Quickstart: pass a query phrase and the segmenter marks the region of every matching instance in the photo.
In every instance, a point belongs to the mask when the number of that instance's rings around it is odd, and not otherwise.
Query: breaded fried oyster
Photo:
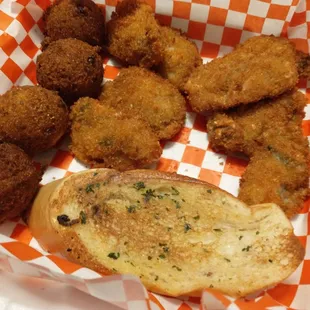
[[[99,101],[89,98],[81,98],[74,104],[70,115],[72,122],[72,130],[71,134],[72,142],[71,149],[77,158],[84,163],[97,167],[113,168],[119,170],[125,170],[141,168],[159,159],[162,150],[156,136],[144,121],[134,117],[129,118],[125,115],[110,107],[102,105]]]
[[[45,33],[46,37],[45,42],[55,41],[60,39],[73,38],[79,39],[92,45],[100,45],[103,43],[104,35],[104,18],[100,9],[92,0],[56,0],[46,11],[43,17],[45,24]]]
[[[67,108],[60,96],[55,92],[45,89],[39,86],[24,86],[13,88],[0,97],[0,142],[7,142],[16,144],[30,154],[38,152],[44,151],[54,146],[67,130],[69,118]]]
[[[103,81],[103,69],[102,60],[97,51],[99,49],[79,40],[69,38],[71,39],[64,39],[53,42],[43,52],[37,59],[37,80],[40,85],[48,89],[58,91],[65,101],[70,104],[79,98],[85,96],[96,97],[100,94],[102,79]]]

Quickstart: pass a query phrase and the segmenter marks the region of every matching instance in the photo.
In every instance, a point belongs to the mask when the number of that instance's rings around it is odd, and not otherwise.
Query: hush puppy
[[[52,42],[42,54],[37,57],[37,80],[40,85],[48,89],[58,91],[67,104],[71,104],[80,97],[88,96],[91,97],[96,97],[100,94],[102,79],[103,81],[103,69],[102,60],[97,51],[99,49],[79,40],[70,38],[71,39],[64,39]]]
[[[0,142],[14,143],[30,154],[47,150],[55,145],[59,139],[63,136],[67,129],[69,118],[67,108],[65,104],[57,93],[45,89],[39,86],[24,86],[13,88],[0,97]]]
[[[162,48],[160,38],[160,27],[153,15],[153,10],[149,5],[137,0],[126,0],[117,3],[116,11],[112,13],[111,19],[107,24],[107,39],[108,51],[114,56],[127,65],[134,65],[149,68],[159,63],[162,59]]]
[[[113,168],[119,170],[127,170],[141,168],[159,159],[162,150],[156,137],[152,131],[142,120],[135,118],[128,118],[121,113],[110,107],[101,105],[99,101],[89,98],[81,98],[73,105],[70,117],[72,121],[72,129],[71,134],[72,142],[71,149],[75,156],[82,162],[90,165],[94,167],[100,167]]]
[[[135,67],[129,67],[121,70],[119,74],[114,81],[110,81],[105,83],[100,99],[103,103],[123,112],[127,116],[136,116],[148,123],[151,128],[156,135],[158,139],[167,139],[171,138],[183,127],[186,113],[186,103],[184,98],[170,82],[151,72],[143,68]]]
[[[44,16],[46,41],[50,42],[62,39],[71,38],[75,38],[93,45],[100,45],[103,43],[104,35],[104,18],[100,9],[92,0],[58,0],[46,10]]]
[[[12,144],[2,143],[0,146],[0,184],[1,188],[0,195],[0,223],[6,220],[17,216],[28,207],[38,188],[39,183],[41,179],[41,173],[37,171],[32,161],[22,149]]]

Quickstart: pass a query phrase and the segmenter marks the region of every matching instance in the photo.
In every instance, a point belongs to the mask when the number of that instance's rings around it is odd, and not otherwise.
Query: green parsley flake
[[[189,230],[193,229],[192,228],[191,225],[187,223],[184,224],[184,230],[186,234]]]
[[[88,184],[85,189],[86,193],[88,193],[93,192],[94,194],[93,186],[94,188],[94,184]]]
[[[161,254],[160,253],[159,258],[164,259],[167,257],[163,254]]]
[[[173,265],[172,268],[174,268],[178,270],[178,271],[182,271],[182,269],[175,265]]]
[[[251,246],[247,246],[247,247],[242,249],[242,251],[247,251],[248,252],[250,250]]]
[[[274,261],[270,259],[268,261],[271,263]]]
[[[136,190],[139,190],[145,188],[145,186],[144,182],[140,182],[142,181],[138,182],[133,185]]]
[[[86,224],[86,215],[84,211],[81,211],[80,214],[80,219],[82,224]]]
[[[231,262],[232,261],[226,258],[224,258],[227,262]]]
[[[200,216],[198,215],[192,218],[195,220],[199,220],[200,218]]]
[[[137,206],[133,205],[128,206],[130,207],[126,207],[128,212],[131,213],[135,213],[137,208]]]
[[[169,252],[169,247],[163,247],[164,252],[167,252],[165,253]]]
[[[213,190],[209,189],[206,191],[210,194],[213,192],[211,191]]]
[[[156,197],[154,194],[155,191],[151,189],[147,189],[149,190],[146,190],[146,192],[142,194],[145,198],[144,197],[145,202],[148,202],[152,197]]]
[[[212,229],[217,232],[222,232],[222,230],[220,229]]]
[[[108,254],[108,257],[113,259],[116,260],[120,257],[120,253],[118,252],[116,253],[112,252]]]
[[[179,195],[179,192],[176,188],[172,187],[171,186],[172,191],[172,195]]]
[[[177,201],[173,199],[171,200],[175,203],[175,207],[178,209],[182,208],[181,207],[180,203]]]

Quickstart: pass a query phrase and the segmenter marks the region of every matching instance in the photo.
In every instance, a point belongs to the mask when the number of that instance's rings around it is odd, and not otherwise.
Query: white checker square
[[[190,20],[199,22],[206,23],[209,13],[209,6],[200,4],[192,3],[191,8],[190,16]]]
[[[310,11],[307,11],[306,14],[306,21],[310,21]]]
[[[219,8],[228,9],[229,7],[230,0],[211,0],[210,5],[211,6]]]
[[[259,17],[266,17],[269,9],[270,4],[257,0],[251,0],[248,9],[248,14],[253,15]]]
[[[227,156],[225,155],[215,153],[210,151],[206,151],[204,159],[202,164],[202,168],[205,168],[210,170],[219,172],[223,172],[225,163]]]
[[[28,33],[29,36],[32,40],[34,44],[38,47],[40,47],[41,43],[44,38],[44,37],[40,29],[37,24],[35,25],[34,25]]]
[[[112,12],[115,11],[115,7],[107,5],[105,6],[106,12],[106,17],[105,19],[107,23],[111,18]]]
[[[12,53],[10,56],[11,59],[23,70],[24,70],[27,68],[31,61],[31,58],[27,56],[19,46],[17,46],[17,47]]]
[[[307,236],[306,245],[306,250],[305,259],[310,260],[310,235]]]
[[[34,277],[40,277],[40,272],[34,267],[29,264],[26,263],[15,258],[9,258],[9,261],[12,268],[13,272],[19,275],[29,276]]]
[[[147,309],[147,304],[145,300],[137,300],[133,301],[128,301],[127,304],[128,308],[126,309],[131,310],[143,310]]]
[[[185,19],[178,18],[174,17],[172,17],[171,27],[176,29],[180,29],[184,32],[186,33],[188,30],[188,28],[189,20]]]
[[[14,18],[16,18],[21,11],[23,10],[24,6],[14,1],[10,0],[5,0],[0,3],[0,10],[1,10],[6,14]]]
[[[309,299],[310,285],[299,285],[294,299],[290,306],[290,308],[295,309],[305,310],[309,309]]]
[[[200,173],[201,168],[190,164],[184,163],[181,162],[178,168],[177,173],[183,175],[190,177],[195,178],[197,179]]]
[[[42,254],[46,255],[50,254],[49,253],[43,250],[36,239],[34,238],[32,238],[29,244],[30,247],[31,245],[31,247],[36,249],[42,253]]]
[[[86,284],[90,294],[98,298],[103,299],[108,302],[110,301],[115,302],[125,302],[126,300],[126,296],[122,281],[115,280],[117,281],[101,282],[87,282]]]
[[[305,112],[305,116],[304,120],[309,120],[310,118],[310,104],[307,104],[304,110]]]
[[[306,2],[308,1],[304,0],[300,0],[302,1],[299,1],[295,11],[297,13],[301,13],[306,11]]]
[[[228,54],[232,52],[234,48],[230,46],[227,46],[221,45],[219,51],[219,55],[217,56],[222,57],[223,57],[223,56]]]
[[[9,78],[1,71],[0,72],[0,82],[1,80],[0,87],[0,95],[5,93],[7,90],[11,88],[13,84]]]
[[[86,268],[81,268],[71,274],[73,276],[87,280],[100,278],[101,276],[96,272],[90,269]]]
[[[206,57],[202,57],[203,64],[205,64],[210,62],[214,59]]]
[[[307,234],[308,229],[307,225],[308,221],[307,222],[308,214],[298,214],[292,218],[291,221],[292,224],[294,228],[294,232],[296,236],[306,236]]]
[[[45,172],[40,183],[44,185],[53,181],[60,179],[64,177],[66,173],[66,170],[57,168],[55,167],[48,167]]]
[[[49,271],[59,273],[63,273],[62,269],[61,269],[52,261],[48,258],[44,256],[42,256],[32,260],[31,259],[31,263],[33,263],[37,265],[39,265],[48,269]]]
[[[284,21],[282,20],[266,18],[262,29],[262,34],[280,36],[284,23]]]
[[[9,57],[1,48],[0,51],[0,68],[2,67],[5,62],[6,62]]]
[[[75,158],[74,158],[70,164],[68,168],[68,171],[73,172],[77,172],[84,171],[90,168],[88,167],[90,166],[87,166],[82,163]]]
[[[29,14],[31,15],[35,22],[39,22],[37,21],[42,17],[43,13],[43,10],[38,6],[34,0],[32,0],[27,4],[26,8]]]
[[[16,225],[16,223],[15,222],[7,221],[5,222],[4,223],[0,225],[0,236],[3,235],[8,236],[6,237],[10,237]]]
[[[189,128],[193,128],[193,125],[195,121],[196,117],[196,113],[192,112],[186,112],[186,114],[185,127]]]
[[[290,6],[292,4],[292,0],[271,0],[271,3],[274,4],[283,5],[283,6],[285,5]]]
[[[281,283],[287,284],[296,285],[300,283],[301,276],[303,267],[303,262],[301,262],[301,263],[295,271],[286,279]]]
[[[246,15],[245,13],[237,12],[229,10],[226,18],[226,22],[225,23],[226,27],[230,27],[236,29],[243,29],[246,17]]]
[[[241,40],[240,38],[240,43],[242,43],[250,38],[255,36],[259,36],[261,34],[257,33],[256,33],[244,30],[243,32],[242,30]]]
[[[186,145],[181,143],[176,142],[172,142],[168,141],[165,145],[163,150],[162,157],[165,158],[174,160],[179,161],[181,161],[182,158],[186,147]]]
[[[230,175],[225,173],[223,173],[221,177],[221,178],[219,186],[222,189],[230,193],[236,197],[238,196],[240,178],[235,176]]]
[[[296,38],[306,38],[307,36],[307,24],[305,23],[300,25],[299,25],[295,27],[289,27],[287,31],[288,31],[288,37],[289,39]]]
[[[226,310],[240,310],[240,308],[235,304],[233,303],[229,305]]]
[[[192,129],[189,136],[189,145],[192,146],[205,150],[207,150],[209,143],[208,137],[207,133]]]
[[[104,0],[96,0],[96,2],[95,0],[96,4],[105,5],[106,1]]]
[[[156,0],[155,11],[157,14],[166,15],[172,16],[173,12],[173,1],[168,1]]]
[[[27,33],[24,28],[19,21],[15,19],[6,30],[6,34],[7,33],[13,37],[14,37],[18,44],[20,44],[25,38],[27,34]]]
[[[204,39],[204,41],[216,44],[220,44],[222,40],[223,30],[224,32],[224,28],[223,26],[219,26],[208,24],[207,23]]]
[[[194,42],[196,46],[199,53],[201,52],[203,42],[199,40],[190,39],[190,41]]]
[[[286,17],[286,21],[290,22],[295,12],[296,7],[294,6],[290,6],[289,11]]]
[[[16,86],[22,86],[29,85],[33,85],[32,81],[26,76],[25,75],[23,72],[15,83]]]

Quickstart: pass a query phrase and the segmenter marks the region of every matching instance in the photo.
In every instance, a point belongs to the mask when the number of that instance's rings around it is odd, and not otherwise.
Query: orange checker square
[[[302,210],[301,210],[297,213],[302,214],[307,214],[310,210],[310,198],[308,199],[304,202]]]
[[[62,258],[52,255],[48,255],[45,257],[47,257],[53,262],[66,274],[70,274],[80,269],[82,267],[78,265],[68,261]]]
[[[260,17],[255,16],[247,14],[245,21],[244,28],[244,30],[247,30],[252,32],[261,33],[265,19]]]
[[[275,287],[271,289],[268,290],[268,294],[277,301],[282,304],[286,306],[290,306],[295,297],[298,287],[298,285],[296,285],[280,283]]]
[[[25,6],[32,0],[16,0],[16,2],[24,6]]]
[[[158,161],[156,169],[160,171],[169,172],[176,172],[178,169],[180,163],[177,161],[169,159],[164,158],[160,158],[160,160]]]
[[[219,186],[222,174],[220,172],[214,171],[207,169],[201,168],[201,169],[198,179],[199,177],[199,179],[214,185],[217,186]]]
[[[300,284],[310,284],[310,260],[304,260],[303,268],[300,281]]]
[[[304,248],[306,248],[307,238],[307,236],[297,236],[297,237]],[[310,278],[310,274],[309,272],[309,276]]]
[[[35,56],[39,49],[33,42],[31,38],[27,35],[23,41],[21,42],[20,47],[24,52],[25,54],[31,58],[33,58]]]
[[[267,13],[267,18],[279,19],[280,20],[285,20],[288,14],[290,8],[291,7],[287,5],[283,5],[273,4],[271,3],[269,7],[269,9]]]
[[[159,301],[152,293],[148,292],[149,300],[156,304],[157,307],[161,310],[166,310],[161,304]]]
[[[75,173],[68,171],[67,171],[64,176],[65,177],[71,176],[71,175]]]
[[[35,22],[34,20],[26,8],[25,7],[19,14],[16,19],[22,24],[24,29],[28,32],[30,31],[35,24]]]
[[[267,294],[265,294],[260,299],[256,301],[244,299],[239,299],[235,301],[235,303],[238,307],[239,305],[239,309],[245,309],[258,310],[267,309],[270,307],[280,306],[280,304],[275,300]]]
[[[159,21],[160,25],[166,26],[170,26],[172,21],[172,16],[165,15],[159,14],[155,14],[155,18]]]
[[[33,84],[37,84],[36,75],[36,66],[34,62],[32,61],[24,71],[24,74],[30,79]]]
[[[11,59],[9,58],[4,64],[1,69],[12,82],[15,83],[22,73],[23,72],[21,68]]]
[[[179,310],[192,310],[192,307],[191,307],[184,302],[183,302],[178,309]]]
[[[119,0],[106,0],[105,3],[107,5],[112,6],[116,6],[116,5],[118,1]]]
[[[198,148],[191,146],[186,146],[182,159],[182,162],[190,164],[201,167],[205,154],[205,151],[199,148]]]
[[[244,159],[233,157],[228,156],[226,160],[226,161],[223,172],[234,176],[241,177],[244,172],[245,171],[248,164],[248,163],[249,162]]]
[[[237,0],[230,0],[229,9],[235,11],[241,12],[243,13],[247,13],[250,0],[241,0],[243,1]]]
[[[74,157],[73,156],[70,152],[59,150],[58,150],[55,155],[50,164],[50,166],[66,170],[68,169]]]
[[[19,242],[6,242],[8,243],[3,243],[1,244],[4,248],[15,256],[19,259],[23,261],[35,259],[43,256],[40,252],[29,246],[23,243]]]
[[[202,115],[198,114],[197,113],[193,126],[193,128],[200,131],[206,132],[206,117]]]
[[[17,48],[18,44],[16,40],[11,36],[9,34],[3,33],[0,37],[0,47],[9,57],[13,51]]]
[[[106,65],[104,69],[104,78],[111,79],[115,79],[118,74],[120,70],[120,68],[108,65]]]
[[[219,52],[220,46],[220,45],[207,42],[203,42],[202,48],[201,51],[201,55],[202,57],[215,58],[217,57]]]
[[[190,38],[198,40],[203,40],[204,38],[206,27],[206,23],[197,22],[193,21],[189,21],[188,29],[187,34]]]
[[[288,37],[287,31],[288,33],[288,28],[290,25],[290,23],[286,21],[285,21],[283,26],[282,29],[281,34],[280,36],[284,37]]]
[[[176,17],[185,19],[189,19],[190,15],[191,8],[191,4],[186,2],[178,1],[174,1],[173,4],[173,17]]]
[[[307,40],[295,38],[290,38],[290,41],[294,43],[296,48],[296,49],[308,54],[308,44]]]
[[[192,3],[201,4],[210,5],[211,0],[192,0]]]
[[[28,227],[24,225],[18,223],[15,227],[10,237],[11,238],[19,241],[28,245],[30,242],[32,238],[32,235]]]
[[[11,24],[14,19],[0,10],[0,30],[4,30],[3,31],[7,29],[10,24]]]
[[[306,11],[302,11],[304,12],[295,12],[291,19],[290,24],[291,27],[295,27],[304,23],[306,23]]]
[[[48,7],[51,5],[51,1],[47,0],[41,1],[43,0],[35,0],[36,5],[38,5],[41,9],[45,11],[47,8]]]
[[[232,46],[233,47],[240,43],[241,36],[242,34],[242,30],[225,27],[224,30],[222,38],[222,45]]]
[[[302,127],[304,136],[310,136],[310,120],[303,120],[302,123]]]
[[[207,23],[222,26],[226,25],[225,24],[226,19],[228,11],[225,9],[213,7],[210,7]]]
[[[174,142],[178,142],[180,143],[187,144],[189,140],[189,136],[191,131],[191,129],[186,127],[183,127],[171,140]]]

